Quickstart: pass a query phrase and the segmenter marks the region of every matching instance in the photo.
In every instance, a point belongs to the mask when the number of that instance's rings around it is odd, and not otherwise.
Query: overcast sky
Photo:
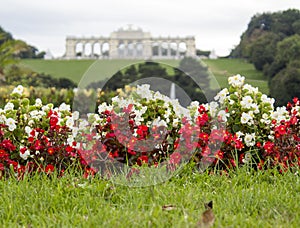
[[[11,32],[16,39],[21,39],[41,50],[45,50],[49,49],[56,57],[63,55],[65,51],[65,39],[67,35],[82,36],[96,36],[100,35],[107,36],[113,31],[128,24],[132,24],[139,27],[155,36],[178,36],[194,35],[196,38],[196,45],[198,49],[205,50],[210,50],[214,49],[218,55],[227,55],[233,47],[239,43],[240,36],[246,29],[251,17],[257,13],[272,12],[293,8],[300,9],[300,0],[168,0],[149,0],[147,1],[139,0],[26,0],[1,0],[0,15],[0,25],[7,31]]]

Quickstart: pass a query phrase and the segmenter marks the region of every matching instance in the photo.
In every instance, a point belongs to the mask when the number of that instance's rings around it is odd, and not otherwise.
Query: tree
[[[274,60],[274,58],[276,54],[276,45],[280,38],[279,36],[273,33],[269,32],[267,32],[260,36],[250,47],[250,57],[249,59],[254,65],[257,70],[263,70],[265,65],[267,64],[271,64]]]
[[[27,46],[26,45],[23,41],[17,40],[7,40],[0,45],[0,77],[3,79],[5,79],[4,74],[4,69],[8,66],[17,62],[18,61],[16,57],[19,53],[25,50]],[[1,40],[1,35],[0,38]]]
[[[186,74],[190,76],[198,83],[202,90],[206,90],[210,88],[209,84],[210,84],[208,69],[207,67],[203,65],[197,60],[191,57],[186,57],[180,61],[179,68],[182,71]]]
[[[277,73],[275,77],[271,80],[270,91],[271,96],[275,98],[276,102],[276,105],[279,106],[285,105],[295,97],[300,97],[300,61],[296,60],[291,63],[284,69]]]

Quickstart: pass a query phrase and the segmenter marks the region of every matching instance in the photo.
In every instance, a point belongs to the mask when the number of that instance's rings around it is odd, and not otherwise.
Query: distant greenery
[[[198,60],[189,57],[181,60],[178,68],[166,70],[171,67],[165,65],[150,61],[129,66],[121,71],[119,71],[108,80],[103,80],[89,84],[88,88],[101,88],[105,91],[113,91],[124,87],[129,84],[134,83],[140,80],[144,83],[149,84],[157,90],[168,96],[170,95],[171,82],[177,84],[188,96],[192,100],[197,100],[202,103],[206,103],[207,100],[205,95],[215,93],[210,88],[210,80],[207,67],[203,66]],[[184,105],[188,105],[190,101],[187,100]],[[165,81],[158,81],[158,79],[165,79]],[[146,81],[142,79],[147,79]]]
[[[124,59],[106,60],[35,60],[25,59],[20,62],[22,67],[28,68],[40,73],[44,73],[49,74],[56,78],[64,77],[70,79],[76,83],[80,83],[80,85],[84,87],[93,82],[103,80],[111,77],[120,70],[128,67],[128,66],[144,62],[144,60],[129,60]],[[179,63],[179,60],[157,60],[157,62],[176,67]],[[168,71],[171,69],[167,69],[167,73]]]
[[[36,87],[54,87],[58,89],[64,88],[68,88],[72,89],[78,86],[74,82],[69,79],[65,78],[55,78],[48,74],[41,73],[37,73],[32,71],[28,71],[21,68],[15,65],[13,65],[6,71],[7,75],[6,80],[1,84],[4,85],[11,85],[16,86],[21,84],[22,85],[27,87],[31,86]]]
[[[211,52],[212,51],[205,51],[198,49],[196,51],[196,55],[199,56],[204,56],[209,57],[209,56]]]
[[[12,33],[10,33],[6,31],[0,26],[0,45],[4,44],[6,42],[17,42],[22,43],[23,48],[17,52],[15,52],[13,53],[14,57],[21,58],[43,58],[45,54],[45,51],[39,52],[37,48],[31,45],[30,45],[23,41],[19,40],[15,40],[11,34]]]
[[[255,67],[247,61],[242,59],[237,59],[223,58],[221,59],[208,59],[202,60],[206,65],[207,63],[208,68],[214,76],[219,84],[221,88],[226,87],[228,78],[233,75],[240,74],[246,77],[246,82],[254,86],[259,88],[259,90],[266,94],[269,94],[269,89],[267,80],[264,77],[262,72],[255,69]]]
[[[56,78],[64,77],[70,79],[76,83],[80,83],[81,86],[85,87],[90,83],[112,77],[116,72],[129,66],[129,65],[142,63],[144,61],[138,60],[65,60],[36,60],[25,59],[20,61],[20,66],[41,73],[49,74]],[[222,88],[227,86],[227,78],[235,74],[240,74],[246,76],[246,81],[254,86],[257,86],[263,92],[267,94],[269,93],[267,80],[263,76],[262,72],[256,70],[252,64],[244,60],[238,59],[229,59],[201,60],[208,66],[209,72],[210,70]],[[157,62],[161,63],[165,66],[171,66],[167,68],[167,74],[171,74],[175,73],[172,69],[179,66],[179,60],[157,60]]]
[[[231,52],[231,57],[244,58],[253,63],[256,69],[262,71],[269,82],[270,88],[270,95],[276,99],[276,105],[283,105],[292,100],[294,96],[300,97],[300,59],[300,11],[297,9],[290,9],[282,12],[257,14],[251,20],[246,31],[242,34],[240,44]]]
[[[69,79],[65,78],[59,78],[57,79],[48,74],[41,73],[37,73],[31,70],[25,69],[17,65],[20,59],[29,58],[43,58],[44,52],[38,53],[38,50],[34,47],[27,44],[23,41],[13,39],[12,35],[4,30],[0,27],[0,86],[15,85],[21,84],[24,86],[50,87],[63,88],[72,88],[77,87],[75,83]]]

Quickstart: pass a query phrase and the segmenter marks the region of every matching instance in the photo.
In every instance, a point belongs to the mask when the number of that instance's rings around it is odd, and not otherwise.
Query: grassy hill
[[[237,59],[218,59],[214,60],[206,59],[208,60],[203,60],[203,61],[208,67],[211,72],[215,77],[221,87],[223,87],[227,85],[227,78],[233,75],[240,74],[246,77],[246,83],[248,83],[252,85],[253,86],[257,87],[263,92],[267,94],[269,93],[268,83],[266,79],[264,77],[262,72],[256,70],[253,65],[246,61],[247,60]]]
[[[110,77],[120,70],[132,64],[136,64],[144,60],[22,60],[20,64],[24,67],[42,73],[50,74],[55,77],[66,77],[83,86],[87,85],[91,82],[105,79]],[[243,60],[237,59],[218,59],[214,60],[203,60],[220,85],[220,87],[227,87],[227,78],[232,75],[239,74],[246,76],[247,83],[258,87],[263,93],[269,93],[267,81],[263,77],[262,73],[254,69],[253,65]],[[156,61],[170,66],[177,67],[179,64],[179,60],[158,60]],[[167,71],[171,73],[172,69],[168,66]]]

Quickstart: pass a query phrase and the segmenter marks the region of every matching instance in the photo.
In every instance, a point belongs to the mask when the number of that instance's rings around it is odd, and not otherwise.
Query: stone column
[[[171,45],[169,40],[168,42],[167,40],[167,56],[170,57],[171,55],[171,46],[169,45]]]
[[[99,52],[99,57],[97,58],[103,58],[102,54],[103,56],[102,52],[103,44],[100,40],[98,40],[99,48],[100,49]]]
[[[110,39],[109,42],[109,58],[115,59],[118,58],[118,49],[117,51],[118,45],[118,39]]]
[[[137,41],[132,41],[133,49],[133,58],[137,58]]]
[[[66,49],[65,58],[70,59],[75,59],[76,57],[76,40],[71,38],[67,38],[66,41]]]
[[[192,37],[188,37],[190,38],[187,38],[185,42],[186,42],[187,49],[186,54],[187,56],[191,56],[192,57],[196,56],[196,52],[195,39]]]
[[[82,42],[82,51],[81,56],[82,58],[85,57],[85,48],[86,42]]]
[[[160,42],[162,41],[158,42],[158,57],[162,57],[162,42]]]
[[[177,48],[176,49],[176,58],[179,58],[180,57],[179,50],[179,46],[180,42],[178,41],[176,41]]]
[[[148,40],[143,40],[142,43],[143,49],[142,54],[145,58],[149,59],[153,57],[152,48],[152,44],[151,40],[147,39]]]
[[[94,47],[95,43],[91,42],[91,57],[94,58]]]
[[[129,57],[128,56],[128,40],[124,40],[123,45],[124,43],[124,54],[123,58]]]

